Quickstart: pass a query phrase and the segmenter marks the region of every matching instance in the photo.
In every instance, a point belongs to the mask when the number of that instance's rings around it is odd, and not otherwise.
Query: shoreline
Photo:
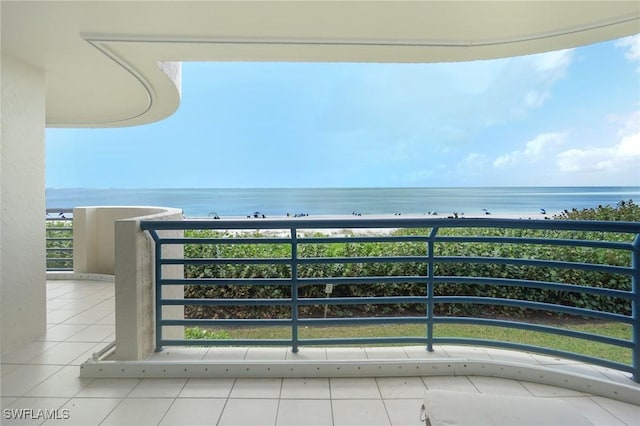
[[[507,212],[493,213],[489,212],[482,214],[446,213],[403,214],[399,213],[377,214],[325,214],[313,215],[309,214],[299,215],[261,215],[257,216],[249,215],[223,215],[218,217],[206,216],[185,216],[186,219],[191,220],[216,219],[217,220],[254,220],[257,222],[261,220],[282,220],[287,219],[303,221],[309,219],[375,219],[408,218],[412,219],[421,218],[428,218],[432,219],[445,218],[460,218],[458,219],[470,218],[518,219],[530,220],[541,219],[553,219],[553,217],[562,213],[561,210],[556,212],[528,212]]]
[[[254,222],[256,226],[242,229],[220,229],[220,231],[233,235],[241,234],[255,230],[263,234],[275,237],[287,237],[291,231],[284,229],[261,229],[260,223],[266,221],[291,219],[293,221],[298,221],[302,225],[306,220],[323,219],[352,219],[356,220],[363,219],[387,219],[394,218],[398,219],[405,218],[413,219],[420,218],[436,219],[455,218],[453,214],[448,215],[406,214],[368,214],[356,215],[305,215],[296,217],[283,215],[277,216],[256,217],[238,216],[224,216],[214,220],[222,224],[227,220],[246,220]],[[400,228],[368,228],[364,227],[324,228],[307,228],[299,227],[300,236],[306,236],[308,230],[309,234],[322,233],[332,237],[353,235],[360,236],[373,236],[388,235]],[[458,215],[459,221],[468,218],[479,218],[537,220],[553,220],[553,216],[562,212],[543,214],[539,212],[531,215],[516,213],[510,213],[475,215]],[[187,217],[186,220],[209,220],[209,218],[193,218]]]

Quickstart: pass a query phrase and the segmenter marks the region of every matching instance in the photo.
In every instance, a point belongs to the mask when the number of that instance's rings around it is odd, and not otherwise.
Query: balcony
[[[567,404],[567,415],[579,413],[593,424],[620,425],[635,425],[640,414],[640,406],[618,400],[623,393],[608,398],[557,386],[544,385],[527,380],[457,372],[456,376],[444,366],[443,375],[392,377],[270,378],[231,377],[225,378],[81,378],[78,373],[81,365],[113,340],[115,330],[114,283],[106,281],[80,280],[49,280],[48,285],[48,330],[44,337],[9,354],[2,359],[2,410],[43,409],[56,410],[61,417],[68,409],[69,420],[57,420],[63,424],[100,425],[184,425],[207,424],[230,425],[246,424],[259,425],[311,424],[338,425],[425,425],[418,419],[425,394],[436,392],[454,391],[466,396],[467,404],[476,396],[507,396],[524,398],[530,409],[538,404],[549,404],[552,412],[556,403]],[[428,360],[456,362],[473,359],[476,364],[530,367],[566,374],[567,381],[579,378],[589,384],[598,383],[617,384],[626,388],[634,385],[628,375],[609,369],[559,358],[495,349],[442,345],[432,354],[424,352],[424,348],[400,347],[390,350],[380,347],[331,348],[301,348],[299,356],[311,353],[332,360],[366,359],[374,360],[395,359],[399,356],[427,356]],[[260,356],[261,349],[194,348],[190,349],[173,348],[151,356],[167,359],[175,356],[183,362],[217,362],[224,353],[240,362],[250,362]],[[10,420],[5,417],[2,424],[33,424],[26,421]],[[282,359],[293,354],[283,348],[276,348]],[[534,424],[545,424],[534,413],[531,418]]]
[[[395,345],[374,346],[374,341],[354,342],[347,346],[341,341],[304,341],[304,336],[282,342],[181,342],[163,333],[153,333],[151,342],[160,351],[147,353],[137,359],[119,359],[110,342],[118,341],[118,310],[118,277],[115,283],[100,281],[58,280],[48,282],[48,331],[45,337],[3,357],[3,408],[67,409],[79,424],[205,424],[420,424],[420,408],[423,402],[451,396],[445,391],[453,391],[468,404],[490,402],[495,395],[516,405],[522,401],[534,424],[636,424],[640,411],[640,388],[631,378],[636,364],[620,365],[569,354],[547,353],[546,349],[509,347],[428,334],[428,321],[421,341],[391,342]],[[171,270],[199,263],[250,262],[223,257],[195,259],[180,257],[186,243],[230,244],[230,240],[192,242],[170,232],[188,229],[220,229],[238,232],[242,229],[289,229],[273,235],[267,243],[289,244],[292,253],[304,251],[292,244],[318,244],[304,239],[324,238],[306,229],[378,228],[399,228],[403,226],[431,230],[448,226],[479,226],[465,219],[455,222],[444,219],[417,223],[402,221],[365,222],[261,221],[135,221],[137,232],[146,238],[146,245],[137,246],[159,256],[146,266],[161,269],[155,276],[151,290],[160,291],[158,317],[151,315],[150,321],[154,329],[190,325],[191,319],[176,319],[164,308],[188,305],[189,301],[163,293],[164,288],[198,284]],[[483,225],[509,226],[525,228],[569,227],[568,223],[554,225],[552,221],[525,221],[503,222],[482,221]],[[386,239],[380,235],[347,234],[331,236],[341,241],[319,241],[326,244],[357,243],[362,239]],[[624,242],[615,243],[615,249],[637,254],[637,223]],[[305,263],[321,263],[313,257],[289,257],[268,260],[293,265],[291,271]],[[437,283],[435,263],[412,280]],[[637,264],[630,261],[627,268],[609,270],[637,280]],[[453,242],[434,240],[439,235],[432,232],[411,242],[427,245]],[[443,261],[435,251],[425,250],[426,263]],[[346,302],[329,297],[311,302],[320,306]],[[420,303],[450,302],[425,293]],[[635,285],[627,295],[615,294],[635,306]],[[593,223],[579,225],[606,233],[608,225]],[[633,332],[629,343],[610,341],[636,352]],[[294,292],[287,300],[270,301],[292,307]],[[311,285],[301,272],[295,285]],[[632,325],[637,318],[633,311],[627,319],[617,318]],[[353,263],[378,262],[382,259],[352,259]],[[287,327],[306,326],[289,317]],[[542,411],[555,415],[553,422],[543,419]],[[349,259],[322,260],[327,263],[349,263]],[[561,244],[574,244],[581,239],[561,239]],[[430,319],[436,329],[439,319],[434,311]],[[167,244],[181,248],[176,251],[157,247]],[[503,422],[508,421],[509,409],[503,409]],[[155,245],[147,232],[157,232]],[[356,278],[347,285],[363,285]]]

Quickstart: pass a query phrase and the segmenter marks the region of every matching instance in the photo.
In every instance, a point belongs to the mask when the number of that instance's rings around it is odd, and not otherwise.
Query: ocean
[[[349,215],[355,213],[365,215],[408,214],[428,214],[449,215],[455,212],[469,216],[489,213],[499,215],[515,214],[528,215],[539,215],[542,208],[550,215],[569,209],[595,208],[600,205],[615,206],[619,201],[640,200],[640,186],[627,187],[520,187],[436,188],[285,188],[241,189],[59,189],[46,189],[46,205],[48,209],[65,209],[81,206],[113,205],[174,207],[182,209],[185,217],[232,216],[244,216],[259,212],[265,216],[304,215]]]

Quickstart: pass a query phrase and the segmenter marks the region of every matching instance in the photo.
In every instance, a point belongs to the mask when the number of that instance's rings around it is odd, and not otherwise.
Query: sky
[[[454,63],[420,64],[307,63],[182,63],[182,98],[180,107],[171,117],[149,125],[111,129],[46,129],[46,188],[204,188],[389,187],[578,186],[640,186],[640,35],[567,50],[504,59]]]

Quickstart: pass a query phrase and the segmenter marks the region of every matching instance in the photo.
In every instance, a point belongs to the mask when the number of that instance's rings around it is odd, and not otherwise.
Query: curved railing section
[[[636,382],[640,377],[640,222],[617,222],[554,220],[395,218],[311,219],[307,217],[283,220],[260,219],[228,220],[142,221],[141,228],[149,232],[155,243],[156,319],[156,350],[175,345],[288,345],[295,352],[304,345],[423,344],[430,352],[436,344],[456,344],[498,347],[573,359],[632,373]],[[236,327],[287,327],[287,338],[217,339],[163,339],[163,328],[172,326],[201,327],[221,330]],[[616,348],[626,353],[623,360],[546,346],[544,337],[553,335]],[[380,336],[309,338],[305,330],[313,327],[380,325]],[[476,326],[523,331],[541,336],[537,342],[478,338],[472,332]],[[614,324],[626,330],[623,336],[596,333],[563,325],[575,321]],[[391,324],[420,324],[420,334],[385,336],[382,327]],[[184,319],[163,319],[164,306],[183,306],[193,314]],[[163,287],[186,286],[186,299],[163,298]],[[184,265],[184,278],[163,278],[163,265]],[[185,258],[163,257],[163,247],[183,245]],[[185,238],[162,237],[164,230],[185,230]],[[449,326],[470,327],[466,336],[447,332]],[[254,313],[238,315],[241,306]],[[387,286],[396,286],[393,294],[383,291]],[[532,317],[549,321],[528,321]],[[232,291],[242,286],[243,292]]]
[[[73,209],[47,209],[45,218],[46,222],[46,269],[49,271],[73,271]]]

